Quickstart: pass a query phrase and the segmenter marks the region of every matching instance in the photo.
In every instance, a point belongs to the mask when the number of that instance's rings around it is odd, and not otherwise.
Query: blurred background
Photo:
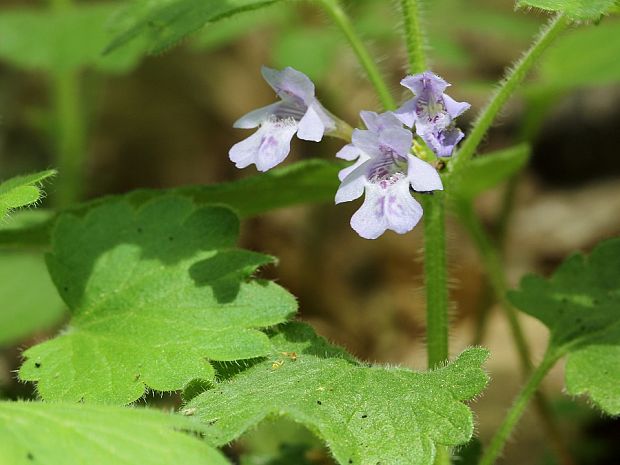
[[[260,77],[260,65],[295,67],[312,77],[323,105],[355,127],[360,109],[380,110],[380,105],[341,34],[321,11],[307,2],[282,3],[209,25],[176,47],[157,56],[147,56],[139,40],[107,56],[100,54],[114,32],[123,28],[122,3],[4,0],[0,6],[0,179],[53,166],[61,172],[48,187],[44,207],[62,207],[84,199],[145,187],[162,188],[229,181],[256,174],[253,168],[238,171],[228,159],[228,148],[250,133],[231,128],[238,116],[274,100],[273,92]],[[607,16],[598,25],[571,28],[548,52],[518,95],[510,101],[480,150],[486,152],[526,141],[534,150],[526,170],[516,178],[476,199],[476,210],[488,231],[501,247],[511,287],[527,272],[550,273],[571,251],[588,251],[600,240],[620,234],[620,20]],[[389,233],[374,242],[361,239],[350,229],[349,218],[359,205],[327,205],[293,207],[244,221],[241,246],[278,256],[280,266],[264,271],[300,298],[300,318],[311,323],[318,332],[365,360],[421,368],[425,366],[421,227],[404,237]],[[432,0],[424,11],[432,69],[453,84],[449,95],[473,106],[459,121],[465,131],[489,96],[504,70],[526,47],[548,16],[536,11],[514,11],[512,0]],[[475,343],[491,348],[492,356],[487,366],[493,380],[484,395],[473,404],[478,420],[477,434],[484,444],[495,430],[521,384],[522,374],[506,321],[493,296],[476,248],[455,216],[448,219],[453,310],[452,355]],[[66,313],[46,274],[40,251],[0,253],[0,396],[9,399],[33,397],[32,386],[17,384],[14,374],[23,348],[54,333],[65,322]],[[605,418],[581,401],[562,394],[562,369],[560,365],[545,382],[570,461],[558,461],[533,410],[526,416],[504,455],[504,464],[620,464],[620,421]],[[352,0],[345,4],[398,98],[407,95],[397,82],[404,76],[406,59],[396,1]],[[243,455],[252,446],[256,452],[241,459],[245,465],[330,463],[326,453],[310,434],[286,424],[265,425],[231,448],[231,456]],[[342,143],[334,139],[315,144],[295,140],[287,163],[317,157],[331,160]],[[547,330],[526,316],[521,318],[536,363],[546,347]],[[0,228],[12,227],[34,211],[5,220]],[[463,464],[476,445],[461,452]]]

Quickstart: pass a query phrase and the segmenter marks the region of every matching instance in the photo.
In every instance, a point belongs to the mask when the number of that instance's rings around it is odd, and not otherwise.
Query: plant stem
[[[537,391],[543,379],[561,356],[561,352],[548,349],[541,363],[534,371],[526,384],[515,400],[513,405],[485,451],[478,465],[493,465],[495,461],[502,451],[514,428],[523,414],[530,400]]]
[[[445,200],[443,192],[436,192],[431,196],[425,196],[422,200],[424,212],[424,261],[427,314],[427,341],[428,363],[429,368],[435,368],[441,365],[449,358],[449,314],[448,310],[449,304],[449,295],[448,290],[445,227]]]
[[[425,44],[424,40],[424,36],[421,24],[421,16],[417,0],[401,0],[401,6],[405,29],[405,39],[406,39],[410,73],[417,74],[425,71],[427,67],[424,49]]]
[[[78,70],[62,70],[53,73],[51,80],[53,103],[56,161],[60,175],[56,187],[55,202],[57,207],[65,207],[80,199],[83,187],[83,170],[86,157],[86,142],[84,118],[81,107],[80,96],[80,78]],[[61,12],[72,7],[72,0],[51,0],[50,4],[52,11]]]
[[[519,357],[522,371],[525,377],[530,376],[532,372],[531,352],[526,340],[515,309],[506,298],[507,286],[507,280],[498,247],[495,246],[483,227],[475,213],[473,206],[470,201],[462,201],[457,208],[461,221],[474,241],[484,263],[487,275],[496,300],[500,303],[507,317],[511,331]],[[553,415],[549,401],[542,391],[537,391],[535,398],[535,406],[551,446],[561,463],[565,465],[572,465],[573,461],[568,451]]]
[[[397,107],[392,95],[375,62],[372,58],[368,50],[354,28],[353,24],[340,4],[339,0],[318,0],[335,23],[341,30],[348,40],[360,63],[377,93],[383,106],[387,110],[392,110]]]
[[[538,37],[532,46],[514,66],[510,69],[499,88],[490,101],[480,114],[474,123],[470,133],[448,166],[451,176],[456,176],[473,156],[480,143],[501,109],[511,96],[541,55],[550,44],[568,26],[568,21],[563,14],[558,14],[542,29]]]

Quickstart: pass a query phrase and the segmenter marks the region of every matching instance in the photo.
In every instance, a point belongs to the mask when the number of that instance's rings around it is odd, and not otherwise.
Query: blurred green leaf
[[[108,465],[117,464],[166,465],[176,464],[189,465],[227,465],[228,461],[216,450],[190,432],[200,431],[200,425],[188,418],[145,409],[95,406],[70,403],[14,402],[0,402],[0,463],[8,465],[30,465],[40,463],[48,465]]]
[[[38,331],[49,329],[61,321],[64,315],[64,305],[57,292],[50,278],[42,256],[38,254],[27,253],[0,254],[0,347],[10,345],[18,342]]]
[[[106,54],[125,45],[139,36],[144,35],[151,53],[158,53],[172,46],[189,34],[197,31],[208,23],[224,19],[239,13],[267,6],[283,0],[142,0],[129,5],[122,14],[123,20],[132,26],[127,27],[110,42],[106,49]]]
[[[31,70],[68,71],[84,68],[91,68],[108,72],[124,72],[135,66],[144,52],[144,46],[137,42],[113,56],[103,56],[102,51],[110,39],[112,33],[109,29],[113,24],[116,29],[120,20],[115,14],[119,7],[119,3],[99,3],[101,4],[81,5],[61,11],[51,11],[44,9],[26,9],[4,10],[0,15],[0,58],[18,67]]]
[[[480,194],[507,180],[518,172],[526,165],[531,153],[530,147],[526,143],[506,149],[475,157],[470,161],[452,187],[451,195],[457,196],[460,200],[472,200]]]
[[[335,57],[342,53],[340,49],[340,35],[335,30],[329,29],[308,28],[300,25],[295,29],[290,30],[281,35],[274,48],[272,57],[277,68],[282,68],[289,66],[301,70],[313,80],[321,80],[333,66]]]
[[[10,211],[36,203],[42,197],[43,193],[39,186],[42,182],[56,174],[56,170],[49,170],[27,175],[15,177],[0,183],[0,220],[2,220]]]
[[[291,9],[285,4],[274,4],[274,5],[255,10],[247,11],[210,24],[196,33],[191,43],[196,48],[203,50],[213,49],[225,45],[246,35],[259,28],[274,24],[281,25],[285,25],[292,20]]]
[[[190,198],[196,205],[222,205],[232,208],[240,217],[249,217],[280,208],[307,203],[317,203],[333,201],[339,183],[337,175],[343,164],[314,159],[274,169],[267,172],[236,181],[212,185],[190,186],[166,190],[143,189],[134,191],[126,195],[106,197],[72,207],[68,211],[78,214],[83,214],[102,203],[114,198],[123,198],[137,207],[152,199],[166,195],[176,195]],[[29,245],[44,246],[48,244],[51,230],[57,219],[56,216],[47,221],[39,221],[26,228],[16,228],[9,230],[0,230],[0,246],[20,246]]]
[[[616,0],[517,0],[517,7],[532,7],[552,11],[562,12],[566,13],[568,17],[574,20],[592,20],[597,19],[602,15],[608,13],[613,6]]]
[[[560,38],[555,45],[548,50],[542,59],[539,68],[539,78],[532,86],[537,87],[541,86],[556,92],[582,86],[590,87],[620,82],[620,21],[612,18],[594,27],[584,27],[571,30]]]
[[[568,392],[574,395],[586,394],[604,411],[613,415],[620,414],[620,310],[620,237],[600,243],[587,258],[579,253],[568,258],[548,281],[535,275],[526,276],[521,282],[520,289],[509,293],[509,299],[518,308],[543,322],[551,331],[550,348],[568,356],[566,371],[566,384]]]
[[[283,322],[296,311],[295,298],[273,282],[249,279],[259,266],[273,262],[272,257],[234,248],[239,226],[238,219],[230,210],[218,207],[195,208],[190,200],[177,197],[162,197],[134,210],[127,202],[108,202],[91,211],[82,219],[69,214],[61,216],[54,230],[51,253],[47,258],[50,274],[60,294],[72,313],[69,327],[55,338],[24,351],[25,361],[18,374],[22,380],[36,381],[38,393],[43,399],[122,404],[130,403],[143,395],[146,387],[161,391],[180,390],[193,379],[214,380],[214,371],[208,360],[238,360],[266,355],[270,349],[269,339],[259,329]]]
[[[305,425],[325,441],[339,463],[348,465],[385,463],[392,465],[432,465],[437,445],[454,445],[466,443],[473,433],[472,412],[462,402],[473,398],[483,390],[488,379],[481,367],[489,353],[483,349],[470,349],[462,353],[454,362],[434,371],[423,373],[400,368],[372,367],[356,362],[315,335],[308,326],[298,323],[285,325],[272,339],[273,349],[267,360],[198,396],[187,405],[187,410],[210,426],[205,431],[205,439],[214,444],[226,444],[265,418],[276,415],[288,417]]]

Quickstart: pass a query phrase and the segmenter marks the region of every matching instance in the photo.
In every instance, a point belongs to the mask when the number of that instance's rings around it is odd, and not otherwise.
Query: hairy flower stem
[[[357,57],[359,62],[364,69],[370,81],[374,87],[378,95],[383,106],[387,110],[392,110],[396,108],[396,103],[374,60],[372,58],[368,50],[354,28],[353,24],[340,4],[339,0],[318,0],[318,2],[325,10],[334,22],[341,30],[346,37]]]
[[[427,69],[426,58],[424,50],[425,44],[424,36],[421,24],[421,16],[417,0],[401,0],[401,7],[405,30],[405,37],[406,41],[410,72],[414,74],[422,73]]]
[[[497,115],[544,51],[560,34],[568,26],[568,21],[564,14],[558,14],[542,29],[538,37],[532,46],[523,56],[509,71],[499,88],[490,101],[480,114],[474,123],[471,131],[456,154],[448,165],[451,177],[455,177],[459,173],[472,157],[486,133],[493,123]]]
[[[526,384],[515,400],[513,405],[485,451],[478,465],[493,465],[502,451],[514,428],[522,416],[529,402],[538,390],[542,381],[561,356],[561,352],[548,349],[540,365],[534,370]]]
[[[473,240],[483,261],[495,298],[500,304],[506,315],[519,357],[523,374],[526,378],[531,375],[533,368],[531,360],[531,352],[526,340],[515,309],[506,299],[507,287],[507,280],[499,251],[486,232],[475,213],[473,206],[470,202],[462,202],[457,209],[461,222],[466,228],[470,236]],[[564,442],[552,412],[549,401],[543,392],[538,391],[535,396],[535,406],[551,446],[558,458],[560,463],[564,465],[572,465],[573,461]]]
[[[427,308],[427,331],[426,335],[427,341],[428,363],[429,368],[436,368],[444,363],[448,359],[449,311],[448,313],[449,301],[447,275],[445,224],[445,195],[441,192],[437,192],[430,196],[425,196],[421,199],[424,212],[424,261]]]
[[[59,176],[54,200],[57,207],[65,207],[75,202],[81,197],[83,186],[83,171],[85,160],[86,150],[84,117],[81,110],[80,93],[80,77],[78,72],[74,70],[64,70],[54,72],[51,78],[51,82],[53,101],[55,149],[56,153],[56,162],[59,172]],[[62,11],[72,7],[72,0],[51,0],[50,5],[53,11]]]

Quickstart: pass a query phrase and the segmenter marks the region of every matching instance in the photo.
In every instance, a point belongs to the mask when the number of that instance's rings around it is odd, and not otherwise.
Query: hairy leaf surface
[[[258,329],[285,321],[296,309],[295,298],[274,283],[248,278],[258,267],[273,262],[272,257],[234,248],[238,233],[238,219],[230,210],[218,207],[195,208],[190,200],[165,196],[136,209],[124,201],[105,203],[81,219],[69,214],[61,216],[55,228],[48,266],[58,291],[73,313],[68,329],[57,337],[27,350],[20,375],[23,380],[37,381],[39,394],[46,400],[63,400],[125,404],[142,397],[145,387],[162,391],[178,390],[194,379],[212,380],[215,372],[207,360],[239,360],[265,355],[271,349],[268,337]]]
[[[214,444],[226,444],[267,417],[275,415],[286,416],[307,426],[326,442],[340,464],[432,464],[437,445],[454,445],[466,443],[473,433],[472,413],[463,403],[479,394],[487,383],[487,377],[481,368],[489,353],[483,349],[469,349],[446,367],[426,373],[393,367],[372,367],[360,363],[316,336],[310,328],[296,322],[286,326],[272,337],[273,351],[267,360],[201,394],[188,404],[185,412],[193,414],[209,425],[204,433],[208,441]]]
[[[136,206],[165,195],[176,195],[189,198],[199,205],[223,205],[233,209],[240,217],[250,217],[275,209],[308,203],[332,202],[339,183],[337,175],[343,164],[314,159],[289,165],[236,181],[210,185],[197,185],[165,190],[141,189],[122,196],[112,196],[71,207],[69,211],[81,215],[98,206],[113,199],[124,199]],[[45,246],[49,243],[50,233],[59,216],[54,216],[48,220],[42,219],[24,227],[4,231],[0,230],[0,245],[32,245]]]
[[[7,213],[14,209],[24,207],[35,203],[42,197],[43,193],[40,187],[42,182],[56,174],[55,170],[49,170],[27,175],[15,177],[0,183],[0,221],[4,218]]]
[[[21,402],[0,402],[0,463],[9,465],[30,465],[40,463],[48,465],[100,465],[123,464],[159,465],[181,464],[186,465],[225,465],[229,462],[216,450],[191,434],[180,432],[197,430],[201,427],[190,419],[163,413],[153,410],[61,403]]]
[[[255,9],[270,5],[283,0],[143,0],[129,6],[124,13],[125,20],[133,25],[117,36],[109,45],[105,51],[109,52],[123,46],[140,35],[146,35],[151,53],[157,53],[173,45],[189,34],[198,30],[208,23],[213,22],[229,17],[238,13]]]
[[[101,3],[88,5],[80,5],[64,11],[52,12],[39,8],[4,10],[0,16],[0,58],[8,61],[16,66],[27,69],[54,71],[68,71],[87,67],[109,72],[123,72],[133,67],[144,53],[144,46],[138,42],[132,44],[113,56],[102,56],[102,51],[111,38],[109,27],[119,28],[118,21],[123,19],[114,15],[119,7],[118,3]]]
[[[597,19],[602,15],[610,11],[616,0],[517,0],[517,7],[533,7],[551,11],[565,12],[571,19],[578,20],[590,20]]]
[[[536,276],[528,276],[523,279],[519,290],[510,293],[509,298],[515,306],[543,322],[551,331],[550,347],[568,354],[566,373],[566,383],[568,391],[573,394],[588,394],[599,407],[610,414],[620,415],[620,316],[620,239],[611,239],[598,245],[587,258],[580,254],[575,255],[566,260],[549,280]]]

